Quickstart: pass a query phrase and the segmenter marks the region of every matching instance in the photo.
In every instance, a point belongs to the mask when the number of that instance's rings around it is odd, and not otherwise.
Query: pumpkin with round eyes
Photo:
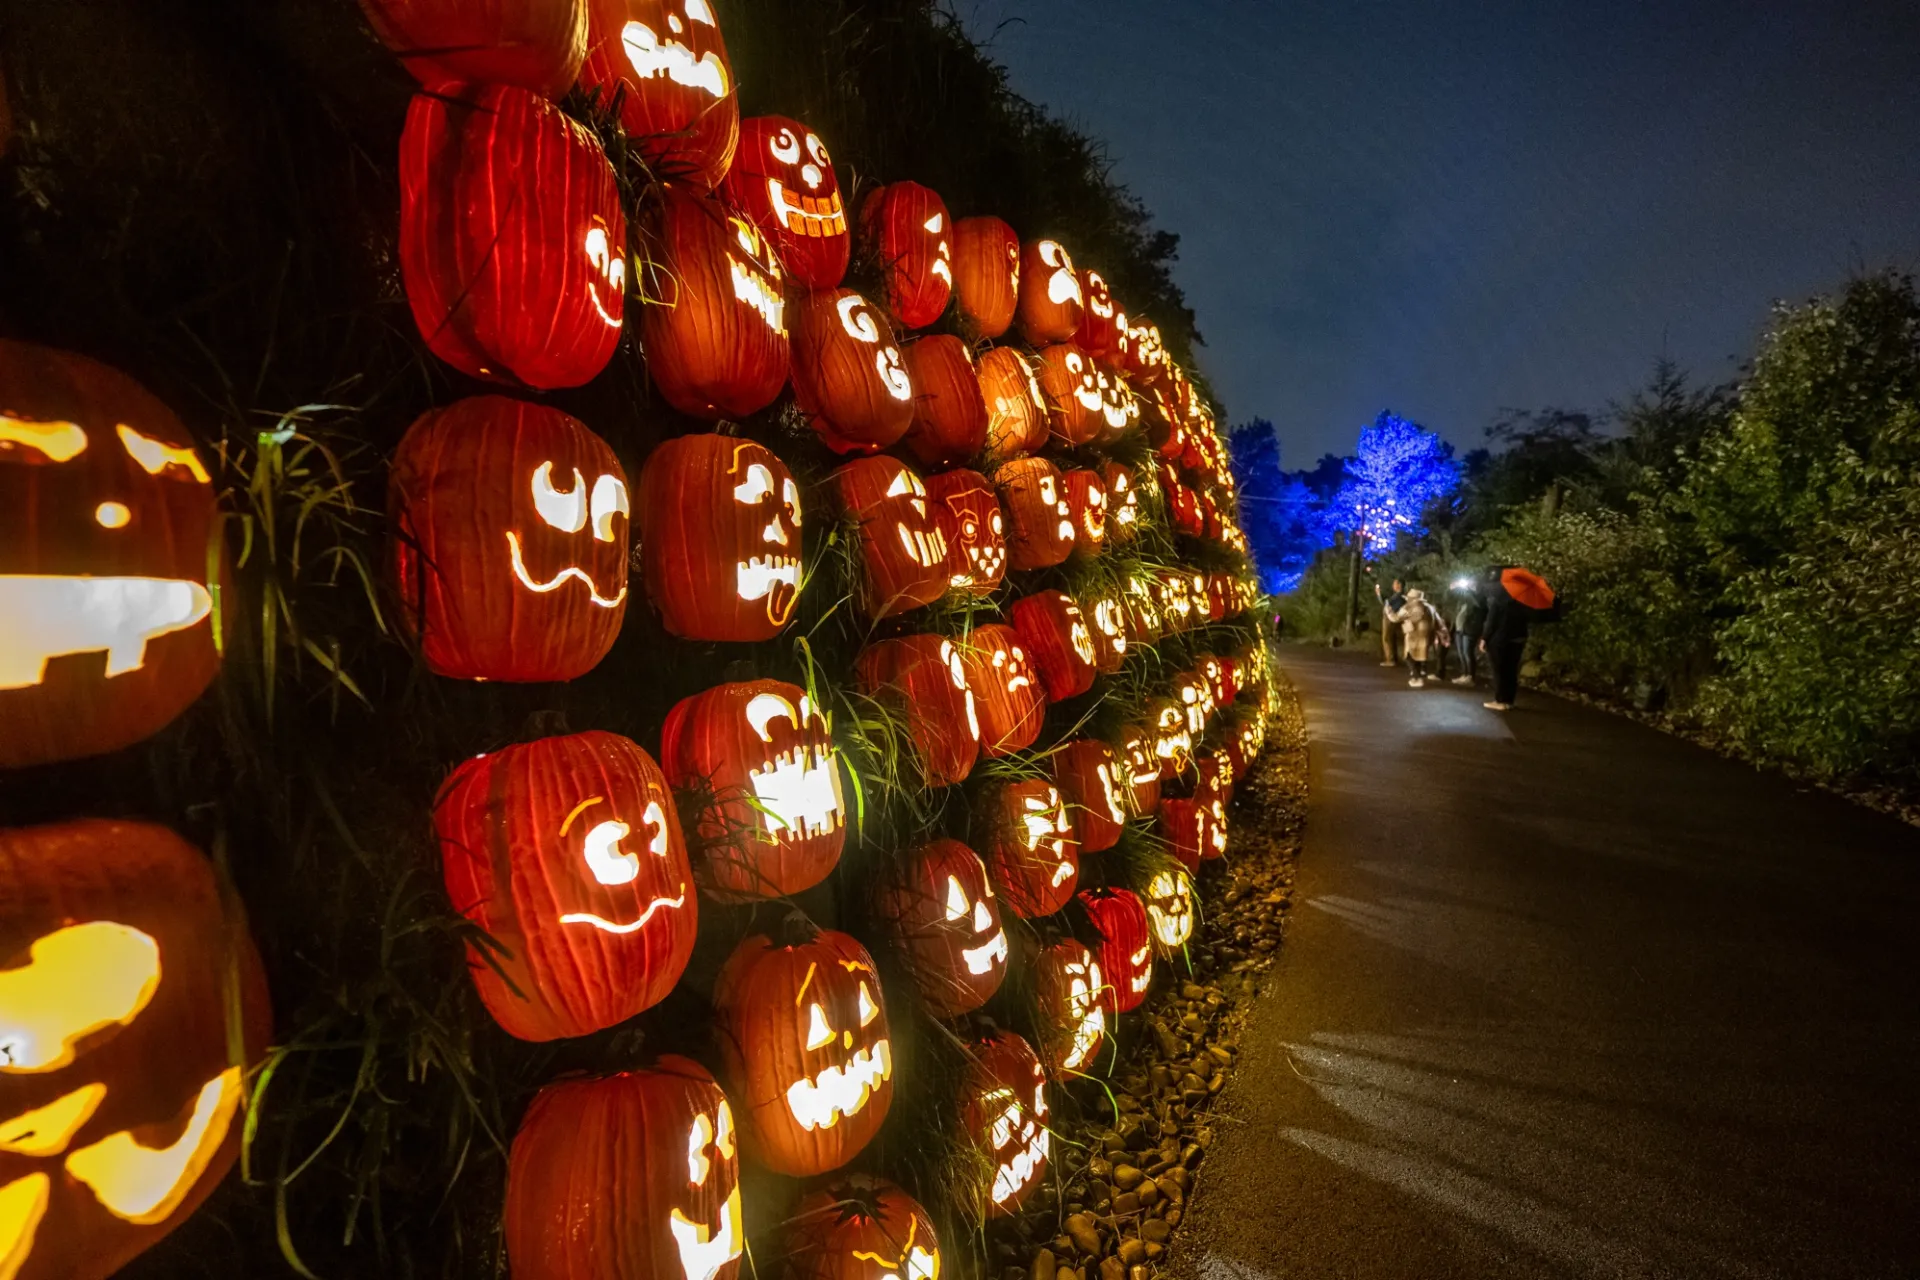
[[[1045,446],[1050,428],[1046,405],[1032,361],[1013,347],[995,347],[980,357],[976,369],[988,415],[987,449],[995,460],[1008,460]]]
[[[1008,969],[1008,942],[985,865],[974,851],[955,839],[935,839],[906,856],[877,882],[875,913],[906,957],[908,970],[929,1011],[936,1017],[955,1017],[981,1007],[999,989]]]
[[[779,116],[765,116],[742,121],[738,151],[723,186],[724,195],[772,239],[787,274],[810,290],[833,290],[842,282],[850,259],[850,234],[839,186],[826,146],[818,135],[796,120]]]
[[[928,476],[925,481],[935,520],[946,542],[948,580],[953,588],[975,596],[991,594],[1003,581],[1008,562],[1003,515],[993,489],[984,477],[974,471],[959,469]]]
[[[744,1248],[737,1131],[731,1103],[706,1069],[688,1058],[664,1054],[648,1069],[560,1081],[542,1088],[529,1105],[511,1145],[503,1226],[512,1273],[516,1280],[576,1280],[580,1277],[649,1277],[655,1280],[735,1280]]]
[[[531,1042],[585,1035],[625,1020],[663,1000],[685,969],[695,937],[699,905],[671,792],[658,766],[640,746],[614,733],[592,731],[513,745],[469,760],[454,769],[435,801],[433,817],[448,895],[455,909],[491,936],[497,945],[484,955],[469,945],[468,970],[489,1012],[511,1034]]]
[[[853,937],[823,929],[804,942],[781,946],[762,934],[745,938],[723,967],[713,993],[721,1031],[720,1047],[730,1094],[738,1103],[747,1153],[771,1171],[801,1178],[843,1166],[863,1149],[885,1119],[892,1097],[893,1059],[883,995],[870,954]]]
[[[209,861],[170,830],[150,824],[90,819],[38,827],[0,829],[0,1089],[0,1273],[12,1280],[94,1280],[111,1275],[190,1216],[224,1176],[240,1151],[248,1066],[265,1050],[271,1010],[259,962],[243,920],[226,906]]]
[[[216,500],[211,478],[180,419],[131,378],[84,357],[24,343],[0,341],[0,725],[0,767],[17,767],[117,751],[160,730],[200,696],[221,662],[214,629],[225,555],[216,533]]]
[[[1131,542],[1138,529],[1140,520],[1139,495],[1132,470],[1120,462],[1107,462],[1100,467],[1099,474],[1106,492],[1106,529],[1108,540],[1117,546]]]
[[[404,606],[403,618],[431,671],[452,678],[522,682],[573,679],[596,666],[616,640],[626,607],[630,503],[624,472],[609,446],[578,421],[548,406],[484,395],[425,413],[409,428],[394,457],[388,482],[395,574]]]
[[[1107,1034],[1106,979],[1097,957],[1086,945],[1068,937],[1041,949],[1034,959],[1033,986],[1039,1017],[1039,1041],[1043,1063],[1053,1072],[1088,1073],[1095,1069]]]
[[[1127,785],[1124,765],[1107,743],[1096,739],[1078,738],[1057,749],[1053,758],[1055,782],[1067,803],[1083,854],[1111,849],[1117,843],[1126,823]]]
[[[1009,528],[1009,562],[1014,569],[1048,568],[1063,563],[1073,551],[1077,530],[1059,471],[1047,459],[1022,456],[1004,464],[993,474]]]
[[[1104,549],[1108,534],[1107,494],[1099,474],[1091,469],[1076,468],[1064,472],[1063,484],[1072,518],[1077,526],[1075,539],[1074,556],[1084,559],[1098,557]]]
[[[914,417],[915,387],[889,320],[861,295],[847,288],[814,293],[794,304],[793,377],[795,402],[824,444],[838,453],[871,453],[895,444],[907,431]]]
[[[1239,690],[1238,673],[1239,663],[1233,656],[1206,655],[1200,667],[1210,682],[1216,707],[1229,707],[1238,697]],[[1217,575],[1223,592],[1230,593],[1233,587],[1232,580],[1225,575]]]
[[[996,780],[980,792],[974,817],[975,829],[985,834],[983,843],[990,874],[1002,900],[1022,920],[1054,914],[1071,899],[1079,874],[1079,851],[1072,820],[1058,788],[1043,778],[1023,781]]]
[[[924,634],[881,640],[862,650],[855,663],[856,685],[864,692],[884,702],[905,719],[921,774],[930,785],[945,786],[960,782],[971,772],[979,753],[980,727],[974,695],[969,687],[959,652],[952,641],[940,635]]]
[[[1099,960],[1109,980],[1105,995],[1109,1011],[1117,1015],[1139,1007],[1151,985],[1153,973],[1152,937],[1147,909],[1137,895],[1126,889],[1099,889],[1082,892],[1079,897],[1095,930],[1100,934]]]
[[[953,287],[951,218],[943,201],[932,189],[904,180],[875,189],[861,206],[862,239],[880,272],[883,283],[883,300],[890,313],[907,329],[924,328],[936,322],[948,307]]]
[[[1143,817],[1156,813],[1160,803],[1161,762],[1155,751],[1154,733],[1150,727],[1135,723],[1122,728],[1120,739],[1120,755],[1127,784],[1128,811],[1132,816]]]
[[[1143,412],[1140,401],[1123,375],[1096,363],[1095,370],[1096,382],[1100,399],[1100,425],[1097,439],[1104,444],[1114,444],[1139,423]]]
[[[1056,703],[1085,693],[1092,687],[1097,671],[1095,648],[1091,631],[1076,602],[1062,591],[1040,591],[1014,602],[1007,613],[1042,679],[1049,699]]]
[[[648,457],[640,479],[637,518],[648,592],[667,631],[687,639],[748,642],[772,639],[788,625],[799,592],[802,555],[802,515],[799,488],[786,466],[766,447],[737,437],[698,434],[667,439]]]
[[[587,18],[584,0],[360,0],[374,31],[422,86],[430,92],[445,92],[465,82],[512,85],[557,101],[574,85],[586,52]]]
[[[1042,1181],[1047,1166],[1051,1141],[1045,1074],[1040,1060],[1027,1040],[1010,1032],[994,1032],[971,1047],[972,1059],[963,1088],[965,1137],[986,1161],[991,1172],[978,1191],[983,1216],[996,1217],[1014,1214]]]
[[[905,437],[907,449],[923,466],[934,467],[964,464],[979,453],[987,440],[988,414],[969,348],[958,338],[946,333],[921,337],[908,344],[904,355],[916,392],[913,421]]]
[[[782,1240],[785,1280],[940,1280],[941,1256],[933,1221],[924,1208],[893,1183],[874,1176],[856,1173],[840,1177],[802,1199],[786,1224]]]
[[[414,96],[401,141],[399,255],[404,289],[419,331],[435,356],[472,377],[545,390],[583,385],[604,369],[620,340],[628,278],[627,232],[612,168],[595,137],[537,94],[511,86],[471,84]],[[512,200],[495,198],[502,189],[518,193]]]
[[[851,515],[860,524],[862,575],[855,592],[867,617],[878,619],[911,610],[939,599],[949,587],[947,540],[932,509],[927,488],[919,474],[891,457],[870,457],[849,462],[832,473],[833,494],[841,510]]]
[[[958,220],[954,230],[954,301],[964,329],[975,339],[999,339],[1011,326],[1017,308],[1021,270],[1021,245],[1016,232],[998,217],[981,216]]]
[[[1059,342],[1043,348],[1037,354],[1038,368],[1037,377],[1047,408],[1050,430],[1054,438],[1071,447],[1094,443],[1103,429],[1103,405],[1096,366],[1087,354],[1070,342]]]
[[[1194,922],[1191,878],[1184,869],[1166,868],[1157,872],[1151,877],[1143,899],[1147,912],[1155,949],[1160,956],[1170,959],[1181,953],[1191,936]]]
[[[1014,629],[999,622],[976,627],[959,648],[968,685],[974,693],[981,733],[981,753],[991,759],[1029,748],[1037,738],[1044,720],[1047,703],[1045,692]]]
[[[790,373],[790,353],[782,273],[769,242],[751,222],[718,199],[670,185],[648,227],[652,299],[641,313],[640,331],[650,373],[667,402],[682,413],[708,420],[743,418],[766,407],[778,396]]]
[[[1026,241],[1022,249],[1017,315],[1022,336],[1032,346],[1070,342],[1081,326],[1084,313],[1084,300],[1080,280],[1068,252],[1057,240],[1042,239]]]
[[[1108,285],[1102,274],[1089,268],[1078,271],[1084,302],[1083,319],[1071,339],[1091,355],[1104,360],[1123,362],[1128,344],[1128,323],[1126,315],[1113,298]]]
[[[688,180],[707,190],[719,186],[732,164],[741,133],[737,91],[724,41],[711,0],[588,0],[588,51],[579,75],[582,89],[598,92],[602,108],[618,111],[620,125],[653,174],[669,180]]]

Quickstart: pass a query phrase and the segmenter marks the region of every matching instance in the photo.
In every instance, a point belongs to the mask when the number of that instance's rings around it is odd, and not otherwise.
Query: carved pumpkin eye
[[[684,11],[688,20],[710,26],[717,26],[717,22],[712,10],[706,0],[685,0]]]
[[[858,997],[859,1025],[864,1028],[872,1023],[879,1015],[879,1008],[872,998],[866,982],[861,982],[859,986]]]
[[[146,436],[123,423],[116,427],[117,434],[127,454],[149,474],[177,479],[188,478],[199,484],[210,484],[210,477],[192,447],[173,446]]]
[[[809,1028],[806,1043],[807,1050],[818,1050],[831,1043],[835,1037],[835,1032],[829,1024],[822,1006],[818,1002],[810,1004]]]
[[[137,929],[105,920],[68,926],[36,940],[30,948],[28,965],[0,973],[0,1074],[51,1072],[72,1063],[78,1043],[93,1033],[130,1022],[150,1001],[161,979],[159,948],[152,937]]]
[[[923,223],[924,229],[931,234],[940,234],[944,228],[945,220],[945,214],[936,212]]]
[[[65,1095],[50,1103],[0,1123],[0,1151],[35,1157],[49,1157],[65,1151],[72,1138],[92,1116],[107,1093],[106,1085],[95,1082]]]
[[[555,490],[552,481],[553,463],[546,461],[533,474],[531,484],[532,496],[536,511],[543,522],[556,529],[569,534],[577,533],[585,527],[588,519],[588,489],[583,476],[577,468],[573,469],[574,484],[569,491]]]
[[[830,157],[827,149],[821,139],[816,135],[809,133],[806,138],[806,147],[813,161],[824,169],[830,165]]]
[[[956,876],[948,876],[947,888],[946,915],[947,921],[958,921],[969,913],[969,903],[966,895]]]
[[[770,152],[777,161],[789,165],[797,163],[800,157],[800,143],[789,129],[781,128],[778,132],[771,136],[768,143]]]
[[[67,462],[84,451],[88,442],[84,429],[75,423],[63,421],[42,422],[20,419],[0,413],[0,460],[15,461],[34,464]]]

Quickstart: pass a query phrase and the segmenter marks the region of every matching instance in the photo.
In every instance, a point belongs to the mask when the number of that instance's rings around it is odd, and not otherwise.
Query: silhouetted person
[[[1483,587],[1478,583],[1467,581],[1453,589],[1461,597],[1455,609],[1452,630],[1454,650],[1461,672],[1452,680],[1456,684],[1473,684],[1477,681],[1481,639],[1486,625],[1488,611]]]
[[[1383,655],[1382,667],[1392,667],[1398,665],[1402,653],[1398,645],[1401,629],[1394,621],[1393,614],[1405,604],[1404,582],[1396,577],[1391,584],[1391,593],[1382,597],[1380,585],[1375,582],[1374,587],[1377,598],[1381,598],[1382,608],[1380,623]]]
[[[1516,602],[1508,593],[1501,581],[1502,568],[1497,566],[1487,571],[1483,586],[1486,603],[1486,621],[1480,648],[1488,657],[1492,669],[1493,699],[1482,705],[1490,709],[1503,712],[1512,708],[1516,700],[1520,674],[1532,615],[1532,611]]]

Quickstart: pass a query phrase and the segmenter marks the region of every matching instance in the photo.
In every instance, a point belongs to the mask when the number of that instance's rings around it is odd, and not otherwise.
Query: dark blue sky
[[[1750,354],[1771,302],[1833,289],[1858,265],[1920,268],[1920,0],[1208,0],[951,0],[1020,92],[1106,141],[1118,175],[1182,241],[1176,272],[1209,343],[1199,358],[1235,421],[1262,415],[1278,424],[1286,467],[1308,466],[1322,451],[1345,451],[1378,409],[1390,407],[1471,448],[1502,406],[1598,408],[1638,386],[1663,349],[1703,379],[1723,380]]]

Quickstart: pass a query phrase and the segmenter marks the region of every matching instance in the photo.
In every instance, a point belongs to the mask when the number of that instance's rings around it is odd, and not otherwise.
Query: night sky
[[[1471,448],[1503,406],[1601,409],[1639,385],[1663,350],[1704,380],[1728,379],[1750,354],[1771,302],[1831,290],[1859,266],[1920,268],[1920,2],[1908,0],[1228,0],[953,0],[968,28],[1010,72],[1013,88],[1106,141],[1117,174],[1182,241],[1176,272],[1208,341],[1199,358],[1235,422],[1261,415],[1279,426],[1285,467],[1308,467],[1323,451],[1345,452],[1378,410],[1389,407]]]

